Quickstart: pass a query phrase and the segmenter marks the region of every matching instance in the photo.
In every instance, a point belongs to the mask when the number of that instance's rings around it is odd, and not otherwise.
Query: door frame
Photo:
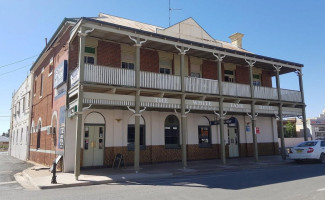
[[[103,165],[101,166],[104,166],[105,160],[105,150],[106,134],[106,125],[104,124],[96,124],[88,123],[84,123],[83,130],[83,139],[82,141],[84,145],[85,136],[84,138],[85,128],[85,126],[102,126],[104,127],[103,140],[104,140],[103,143],[104,143],[103,150]],[[95,167],[99,167],[97,166],[86,166],[87,168],[90,167],[88,168]],[[84,159],[84,155],[85,155],[83,152],[83,161]],[[84,152],[84,148],[83,146],[83,150]]]
[[[241,154],[239,153],[241,153],[240,148],[241,150],[240,145],[240,132],[238,119],[235,117],[230,117],[229,119],[233,118],[234,120],[235,118],[235,124],[237,125],[233,126],[230,126],[230,124],[227,124],[227,128],[228,140],[228,148],[230,148],[229,132],[229,128],[235,128],[237,129],[237,133],[235,133],[237,137],[238,143],[238,157],[232,157],[230,158],[236,158],[240,157]],[[230,151],[230,149],[227,150]],[[230,157],[229,155],[228,156]]]

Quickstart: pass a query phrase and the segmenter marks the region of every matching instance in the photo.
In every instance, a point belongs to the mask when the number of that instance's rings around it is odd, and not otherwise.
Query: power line
[[[1,66],[0,67],[1,68],[9,66],[15,64],[19,63],[24,61],[35,57],[39,55],[35,55],[18,61],[16,61],[12,63]]]
[[[24,68],[28,66],[31,66],[33,63],[26,65],[11,71],[4,73],[0,74],[0,76],[2,76],[16,71],[20,69]]]

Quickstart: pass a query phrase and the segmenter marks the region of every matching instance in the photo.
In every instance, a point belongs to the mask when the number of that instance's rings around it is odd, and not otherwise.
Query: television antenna
[[[171,8],[170,1],[170,0],[169,1],[169,26],[171,26],[171,12],[175,10],[181,10],[183,9]]]

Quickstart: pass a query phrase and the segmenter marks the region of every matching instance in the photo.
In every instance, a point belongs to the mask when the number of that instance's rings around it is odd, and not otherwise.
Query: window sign
[[[54,82],[53,87],[56,88],[66,81],[67,77],[67,60],[65,60],[62,62],[55,68],[54,73]]]

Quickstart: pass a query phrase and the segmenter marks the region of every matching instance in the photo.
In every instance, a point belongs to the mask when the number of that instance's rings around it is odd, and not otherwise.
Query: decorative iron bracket
[[[248,112],[246,113],[252,120],[253,116],[248,113]],[[259,113],[255,113],[254,119],[257,118],[258,114]]]
[[[284,66],[280,66],[274,65],[273,66],[275,69],[275,71],[280,72],[280,69]]]
[[[222,62],[223,58],[227,56],[219,53],[217,54],[213,52],[213,55],[216,57],[218,61]]]
[[[217,118],[221,119],[225,119],[225,115],[227,114],[227,111],[223,112],[222,116],[220,118],[220,114],[215,111],[213,111],[216,116],[217,114]]]
[[[128,110],[130,110],[132,112],[136,115],[140,115],[141,117],[141,113],[145,111],[146,109],[146,107],[143,108],[145,109],[140,110],[139,113],[140,114],[135,114],[136,112],[133,108],[132,110],[129,106],[127,106]]]
[[[145,39],[141,41],[141,38],[139,42],[138,42],[136,38],[133,38],[133,37],[129,35],[129,38],[133,41],[134,41],[136,46],[143,46],[141,45],[147,41],[147,39]]]
[[[256,60],[249,59],[245,59],[245,60],[251,68],[252,67],[253,67],[256,62]]]
[[[176,45],[175,44],[175,48],[181,53],[179,54],[185,55],[187,51],[191,50],[190,49],[190,48],[185,49],[185,48],[184,46],[184,50],[183,50]]]

